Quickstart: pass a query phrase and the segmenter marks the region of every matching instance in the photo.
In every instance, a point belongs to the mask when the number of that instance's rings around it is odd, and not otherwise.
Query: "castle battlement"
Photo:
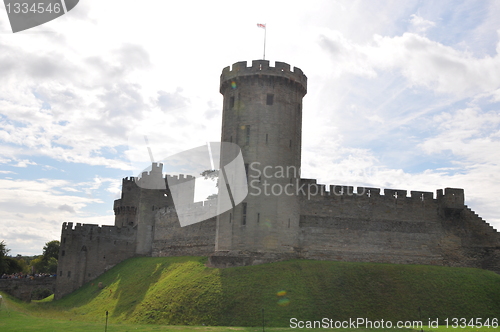
[[[150,171],[146,171],[142,172],[140,177],[135,180],[138,186],[144,189],[166,189],[162,171],[163,169],[163,164],[159,163],[153,163]]]
[[[195,177],[190,175],[178,174],[180,175],[166,175],[165,178],[168,182],[169,185],[174,185],[190,181],[191,180],[195,179]]]
[[[121,234],[125,233],[129,233],[133,232],[133,229],[128,227],[122,227],[122,228],[114,226],[106,225],[99,226],[98,224],[85,224],[77,223],[74,226],[73,222],[64,222],[62,226],[62,235],[76,235],[97,234],[101,234],[105,236],[112,236]]]
[[[120,203],[121,203],[120,200],[115,200],[114,203],[114,208],[113,208],[115,215],[123,214],[127,214],[134,215],[137,213],[137,207],[131,206],[121,206]]]
[[[464,209],[464,190],[459,188],[446,188],[437,190],[435,199],[432,192],[420,191],[410,191],[410,196],[408,196],[408,190],[396,189],[384,189],[368,187],[357,187],[355,192],[353,186],[337,185],[330,185],[328,190],[325,184],[318,184],[316,179],[301,179],[300,184],[304,190],[298,190],[298,195],[309,197],[322,196],[341,197],[375,198],[395,200],[420,201],[435,201],[442,204],[447,208]]]
[[[293,67],[293,71],[290,70],[290,65],[286,63],[276,61],[274,67],[269,67],[269,60],[252,60],[252,66],[247,66],[247,61],[243,61],[234,63],[231,68],[228,66],[223,69],[220,80],[220,89],[221,93],[224,91],[225,87],[233,81],[239,78],[255,76],[271,76],[284,78],[299,85],[303,89],[305,94],[307,90],[307,77],[303,74],[302,70],[296,67]]]

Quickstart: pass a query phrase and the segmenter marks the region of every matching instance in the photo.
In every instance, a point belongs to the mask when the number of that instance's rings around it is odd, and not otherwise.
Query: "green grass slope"
[[[206,258],[194,257],[172,257],[168,258],[134,258],[123,262],[73,293],[58,301],[36,303],[37,311],[62,312],[77,319],[91,320],[101,316],[108,309],[110,322],[148,323],[180,325],[258,326],[262,324],[262,308],[265,316],[266,325],[288,327],[290,318],[294,317],[300,320],[319,320],[325,317],[336,320],[354,319],[359,317],[374,320],[419,320],[419,306],[425,323],[428,318],[500,318],[500,275],[484,270],[476,269],[413,265],[400,265],[297,260],[254,266],[220,269],[205,267]],[[101,290],[98,286],[100,281],[104,286]]]

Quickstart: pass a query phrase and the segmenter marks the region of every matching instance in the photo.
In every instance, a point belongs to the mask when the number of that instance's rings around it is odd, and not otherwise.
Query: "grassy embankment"
[[[500,275],[484,270],[430,266],[354,263],[298,260],[255,266],[225,269],[207,268],[204,264],[207,259],[196,257],[174,257],[170,258],[136,258],[125,261],[77,291],[58,301],[26,304],[7,299],[11,316],[17,317],[20,323],[37,320],[37,324],[56,324],[50,317],[66,325],[71,318],[72,326],[83,324],[97,324],[102,327],[104,322],[104,313],[108,309],[110,324],[119,324],[121,330],[127,329],[126,324],[211,325],[232,326],[262,326],[262,308],[267,326],[287,327],[292,317],[302,320],[319,320],[325,317],[335,320],[366,318],[372,320],[420,320],[419,306],[426,331],[428,319],[465,318],[500,318]],[[144,326],[146,332],[160,326]],[[0,315],[5,319],[6,311],[4,307]],[[98,282],[103,282],[103,290],[98,287]],[[133,325],[133,329],[139,331],[139,325]],[[95,330],[88,325],[86,330]],[[457,329],[463,331],[476,329]]]

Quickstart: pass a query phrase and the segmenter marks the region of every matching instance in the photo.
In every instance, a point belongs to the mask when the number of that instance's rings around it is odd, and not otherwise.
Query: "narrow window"
[[[59,274],[59,276],[63,277],[62,276],[62,269]]]
[[[249,164],[244,164],[246,177],[248,179],[249,168]]]
[[[67,243],[66,242],[66,238],[63,238],[63,244]]]
[[[247,207],[247,203],[242,203],[242,225],[246,225],[246,221]]]
[[[250,141],[250,125],[247,125],[246,128],[246,145],[249,145]]]
[[[260,213],[257,213],[257,223],[261,222],[260,221]]]
[[[274,94],[267,94],[266,106],[267,105],[273,105],[274,98]]]
[[[231,98],[230,96],[229,105],[230,109],[233,109],[234,108],[235,100],[234,96],[232,96]]]
[[[71,277],[71,271],[69,271],[68,270],[67,275],[68,278]]]
[[[65,256],[65,250],[62,250],[61,255],[61,256]]]
[[[290,140],[289,142],[289,146],[291,149],[292,145],[292,140]]]
[[[288,220],[288,228],[290,228],[290,217]]]
[[[266,145],[268,142],[268,134],[266,134]]]

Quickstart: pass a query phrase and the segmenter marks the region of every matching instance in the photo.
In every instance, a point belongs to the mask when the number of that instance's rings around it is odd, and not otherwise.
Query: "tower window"
[[[246,128],[246,145],[249,145],[250,141],[250,125],[247,125]]]
[[[267,94],[266,105],[273,105],[274,99],[274,94]]]
[[[249,164],[247,162],[245,165],[244,163],[246,178],[248,179],[249,168]]]
[[[246,225],[247,206],[247,203],[242,203],[242,225]]]
[[[292,140],[290,140],[289,142],[289,146],[291,149],[292,145]]]
[[[61,256],[65,256],[65,250],[62,250],[61,255]]]
[[[266,145],[268,142],[268,134],[266,134]]]
[[[235,100],[234,96],[232,96],[231,98],[230,96],[229,104],[229,108],[232,109],[234,108]]]
[[[70,278],[71,276],[71,271],[68,271],[67,273],[67,277]]]
[[[257,223],[261,222],[260,221],[260,213],[257,213]]]

